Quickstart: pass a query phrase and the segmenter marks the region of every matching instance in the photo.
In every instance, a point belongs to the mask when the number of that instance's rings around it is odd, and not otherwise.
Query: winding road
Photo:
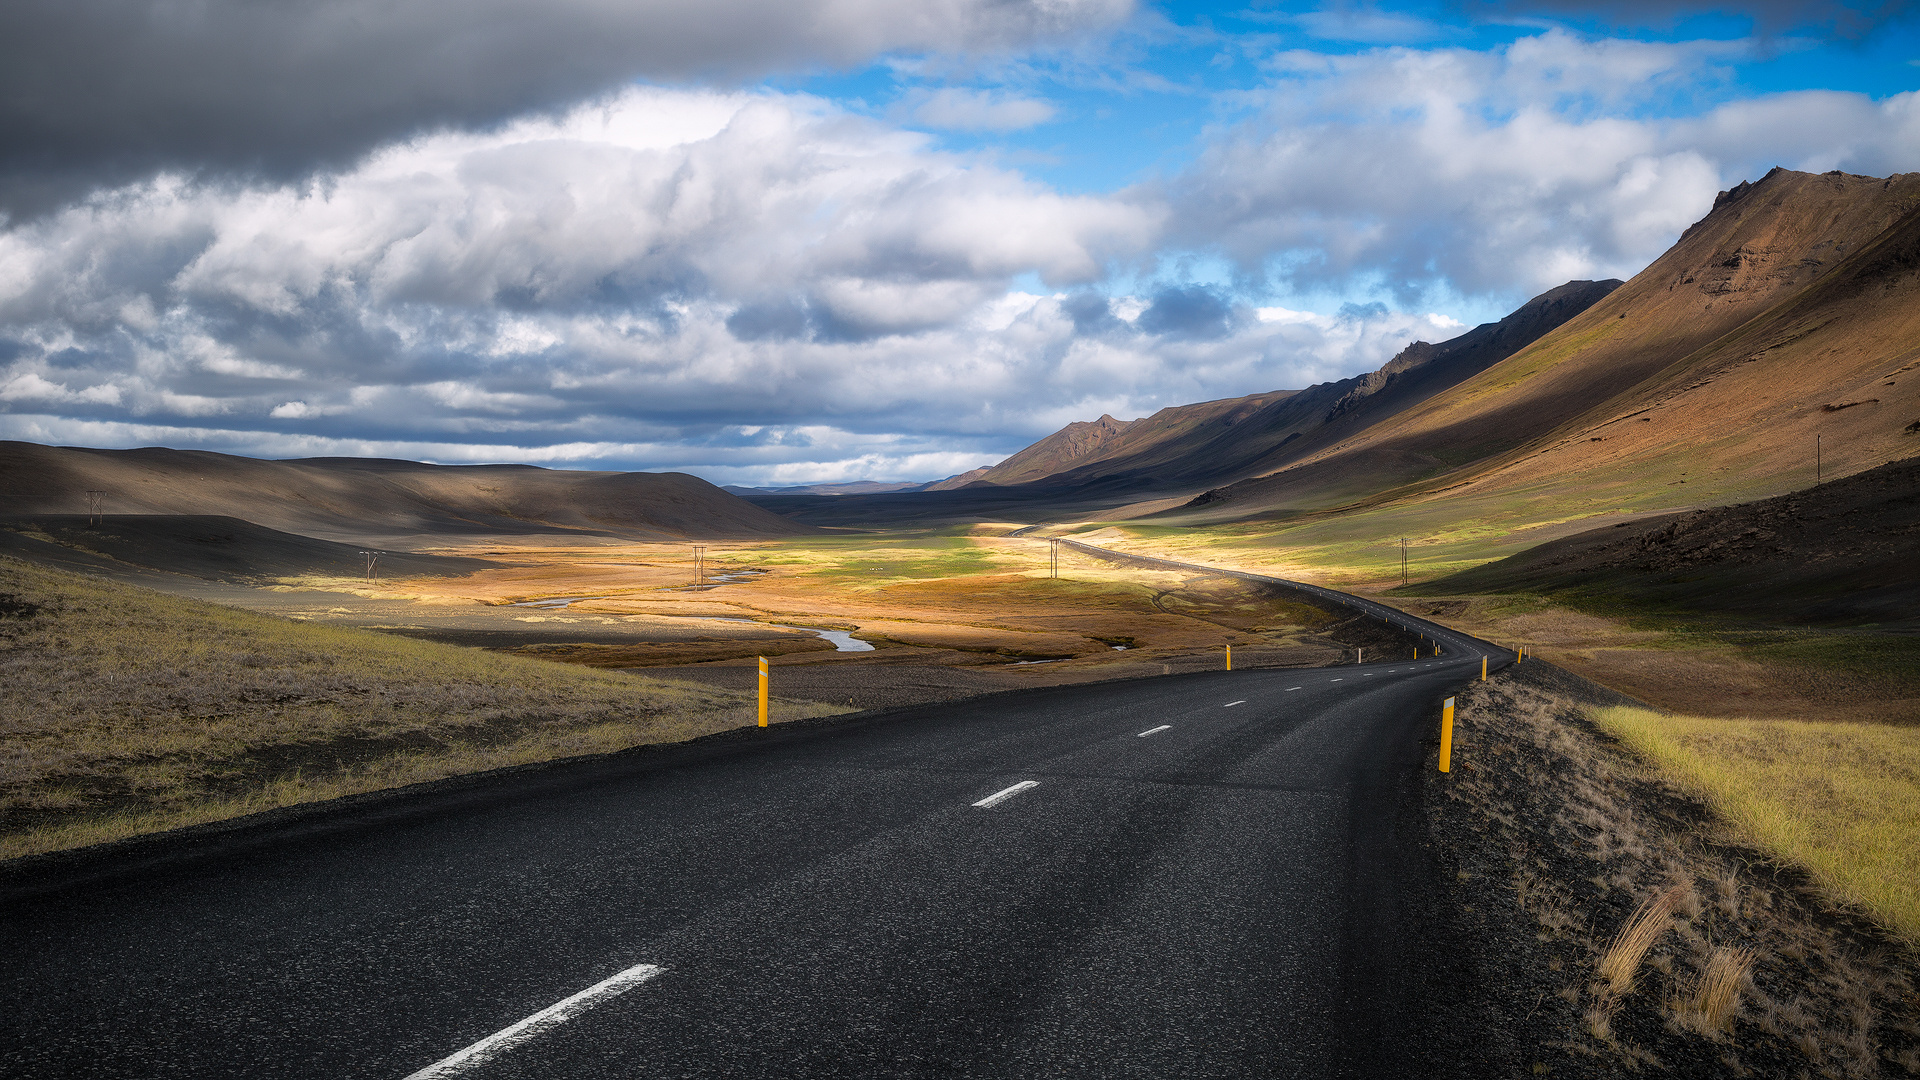
[[[361,800],[279,821],[194,833],[0,872],[0,1075],[11,1077],[523,1078],[952,1076],[1219,1077],[1421,1076],[1430,1073],[1435,869],[1424,840],[1417,776],[1442,698],[1506,652],[1356,597],[1294,585],[1411,627],[1440,642],[1439,657],[1317,669],[1227,671],[1009,693],[848,719],[796,723]]]

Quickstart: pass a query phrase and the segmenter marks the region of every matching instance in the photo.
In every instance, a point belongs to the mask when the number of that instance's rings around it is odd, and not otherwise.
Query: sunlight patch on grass
[[[1732,720],[1668,715],[1644,709],[1617,707],[1592,711],[1598,726],[1706,800],[1748,842],[1810,872],[1837,900],[1857,906],[1911,941],[1920,943],[1920,729],[1866,724],[1819,723],[1784,720]]]

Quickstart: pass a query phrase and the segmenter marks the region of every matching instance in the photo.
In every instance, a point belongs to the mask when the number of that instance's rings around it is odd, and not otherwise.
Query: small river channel
[[[875,651],[872,644],[853,637],[850,631],[824,629],[784,624],[775,624],[747,618],[689,615],[685,616],[664,616],[675,618],[697,618],[787,629],[815,635],[833,644],[837,652],[858,652]],[[609,598],[604,596],[579,596],[552,598],[519,602],[508,605],[545,610],[564,610],[574,603]]]

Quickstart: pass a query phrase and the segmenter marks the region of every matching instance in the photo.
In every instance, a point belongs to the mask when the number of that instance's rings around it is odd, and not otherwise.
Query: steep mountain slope
[[[1618,280],[1570,282],[1535,298],[1499,322],[1484,324],[1441,344],[1414,342],[1376,372],[1298,391],[1283,391],[1165,409],[1146,419],[1122,422],[1106,416],[1091,424],[1073,424],[989,470],[981,479],[998,484],[1044,481],[1064,485],[1090,484],[1122,477],[1140,479],[1142,488],[1176,489],[1218,478],[1266,471],[1417,403],[1503,359],[1593,305],[1622,284]]]
[[[426,537],[544,534],[549,538],[600,535],[649,540],[793,535],[808,530],[689,475],[549,470],[525,465],[439,466],[407,461],[340,458],[268,461],[205,452],[164,449],[103,450],[0,441],[0,503],[10,515],[76,514],[88,511],[87,491],[103,491],[102,508],[108,514],[153,514],[234,517],[284,532],[337,540],[393,542]]]
[[[1125,517],[1180,504],[1209,488],[1268,472],[1338,441],[1478,373],[1596,303],[1621,284],[1617,281],[1570,282],[1531,300],[1509,316],[1439,344],[1412,343],[1379,371],[1298,391],[1280,391],[1164,409],[1147,418],[1123,422],[1110,417],[1070,425],[963,484],[964,475],[917,492],[823,499],[786,493],[742,494],[756,503],[805,521],[827,524],[1024,518]]]
[[[1497,515],[1502,502],[1528,501],[1537,519],[1751,498],[1791,489],[1813,479],[1816,436],[1828,467],[1854,472],[1912,452],[1913,435],[1904,430],[1920,411],[1920,244],[1920,173],[1883,179],[1776,171],[1722,195],[1713,210],[1656,263],[1585,312],[1491,368],[1328,448],[1260,477],[1208,493],[1167,516],[1184,523],[1249,519],[1350,504],[1377,505],[1446,496],[1457,514]]]

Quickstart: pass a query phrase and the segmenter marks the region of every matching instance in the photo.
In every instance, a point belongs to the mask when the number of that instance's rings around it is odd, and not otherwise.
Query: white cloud
[[[1551,30],[1493,50],[1385,48],[1347,56],[1288,51],[1269,58],[1274,84],[1239,101],[1259,108],[1255,118],[1214,131],[1193,166],[1137,195],[1168,200],[1177,248],[1221,251],[1246,272],[1305,289],[1387,288],[1409,306],[1434,293],[1498,296],[1507,306],[1570,278],[1630,277],[1709,209],[1715,192],[1780,164],[1818,171],[1835,168],[1878,174],[1920,168],[1920,95],[1904,94],[1876,102],[1861,95],[1829,92],[1780,94],[1726,103],[1692,116],[1661,116],[1671,99],[1714,88],[1723,64],[1743,54],[1744,43],[1591,40]]]
[[[1569,278],[1632,274],[1705,210],[1715,191],[1775,163],[1881,172],[1920,166],[1920,98],[1793,93],[1728,104],[1688,117],[1649,116],[1646,86],[1686,84],[1730,47],[1589,42],[1553,32],[1493,51],[1383,49],[1352,56],[1279,55],[1254,119],[1208,132],[1192,165],[1164,181],[1108,196],[1066,196],[983,156],[940,152],[931,138],[803,95],[635,88],[557,116],[517,120],[491,133],[435,133],[385,147],[352,169],[306,185],[215,185],[162,175],[0,232],[0,430],[19,438],[115,445],[172,442],[274,456],[326,453],[686,469],[726,480],[923,479],[980,465],[1070,421],[1331,380],[1376,367],[1412,338],[1443,339],[1461,329],[1430,296],[1512,304]],[[1242,275],[1240,287],[1155,285],[1154,259]],[[1319,314],[1349,297],[1396,296],[1395,305]],[[1248,284],[1264,275],[1284,286],[1263,294]]]
[[[1132,0],[702,0],[542,0],[318,0],[263,4],[249,0],[76,0],[0,4],[0,127],[9,151],[0,157],[0,211],[48,210],[99,186],[113,186],[169,168],[187,174],[301,177],[316,169],[344,167],[379,145],[441,128],[486,129],[520,115],[556,110],[638,80],[753,81],[771,74],[851,66],[898,54],[981,59],[1072,45],[1116,28],[1132,15]]]
[[[117,405],[122,397],[119,388],[111,384],[101,384],[75,390],[63,384],[52,382],[35,371],[23,371],[0,383],[0,401],[70,402],[75,403]]]
[[[1313,36],[1324,40],[1378,44],[1403,44],[1427,41],[1450,36],[1449,29],[1431,21],[1401,12],[1389,12],[1370,7],[1356,8],[1345,6],[1293,15],[1290,20]]]
[[[1054,117],[1057,109],[1050,103],[1039,99],[1007,95],[999,92],[952,87],[911,95],[908,100],[908,111],[912,118],[922,124],[939,129],[970,131],[1009,131],[1023,129],[1047,122]]]

